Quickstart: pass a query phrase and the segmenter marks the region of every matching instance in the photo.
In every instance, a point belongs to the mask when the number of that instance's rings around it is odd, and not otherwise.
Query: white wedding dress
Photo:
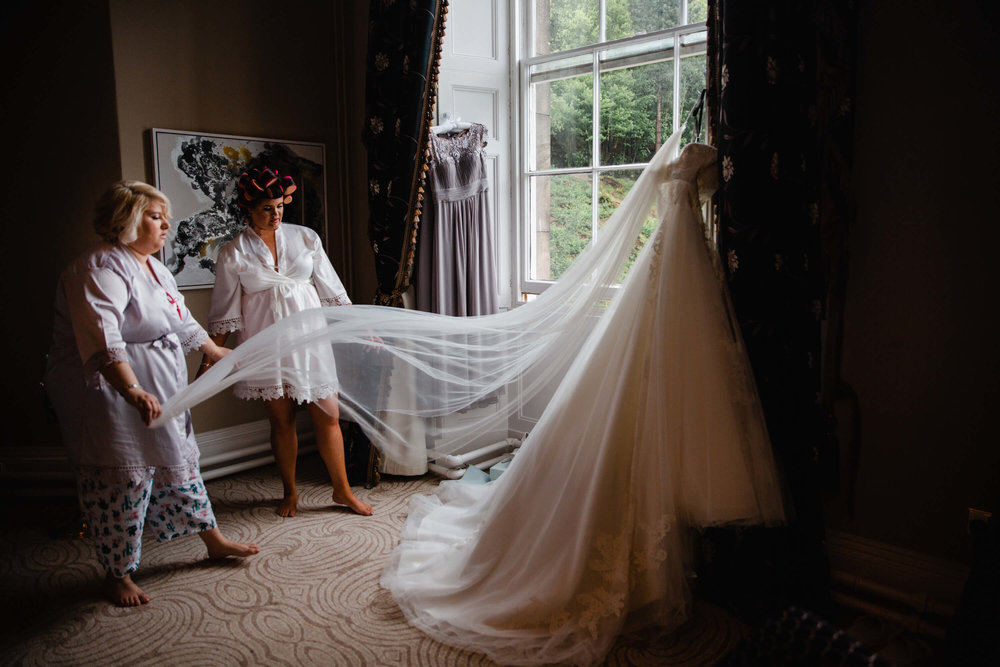
[[[773,459],[739,337],[730,327],[725,295],[704,236],[699,201],[697,176],[715,163],[715,149],[693,144],[662,170],[658,206],[661,222],[628,275],[622,291],[585,345],[538,423],[501,478],[484,486],[445,481],[436,496],[415,498],[401,540],[381,578],[413,624],[440,641],[483,652],[502,664],[594,664],[602,659],[623,629],[654,625],[669,629],[684,620],[688,605],[688,528],[726,523],[776,523],[784,519]]]
[[[399,544],[381,579],[412,623],[442,642],[483,652],[502,664],[598,663],[622,631],[653,626],[669,630],[685,619],[689,600],[690,530],[717,524],[774,524],[784,520],[778,477],[746,354],[730,308],[715,252],[705,237],[700,203],[714,189],[715,150],[691,144],[675,160],[680,130],[661,147],[594,242],[547,291],[533,301],[495,315],[461,318],[376,306],[347,306],[307,310],[283,319],[249,339],[164,404],[161,421],[272,365],[294,367],[297,351],[328,345],[336,358],[341,416],[357,421],[381,451],[396,459],[427,446],[433,455],[450,453],[529,402],[547,405],[505,474],[487,485],[442,482],[436,496],[416,498]],[[621,285],[616,285],[654,204],[660,223]],[[440,418],[486,402],[497,409],[481,420]],[[419,421],[428,439],[412,442],[404,423]]]

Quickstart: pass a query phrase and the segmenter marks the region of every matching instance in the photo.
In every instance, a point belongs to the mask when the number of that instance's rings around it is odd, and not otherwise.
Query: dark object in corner
[[[946,641],[946,656],[949,664],[973,667],[983,665],[995,665],[1000,655],[1000,531],[997,519],[994,515],[989,520],[972,524],[974,543],[973,560],[969,575],[960,600],[958,609],[952,621]]]
[[[340,425],[344,443],[345,463],[348,480],[352,486],[362,485],[366,488],[373,488],[379,483],[380,479],[379,467],[380,457],[377,450],[357,423],[341,420]]]
[[[771,620],[739,644],[717,664],[721,667],[771,666],[818,666],[823,665],[851,667],[855,666],[892,667],[892,663],[870,652],[863,646],[844,632],[811,612],[793,606],[787,608],[776,618]]]

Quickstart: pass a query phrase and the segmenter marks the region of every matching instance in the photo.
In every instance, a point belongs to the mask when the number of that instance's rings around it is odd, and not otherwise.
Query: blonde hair
[[[170,203],[165,194],[152,186],[141,181],[123,180],[112,185],[102,196],[98,202],[93,223],[96,233],[107,242],[126,244],[134,242],[137,238],[137,230],[144,214],[155,202],[164,204],[166,218],[170,218]]]

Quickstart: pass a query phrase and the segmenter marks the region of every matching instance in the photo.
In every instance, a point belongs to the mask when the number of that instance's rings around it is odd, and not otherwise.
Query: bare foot
[[[297,494],[285,495],[282,500],[278,503],[277,514],[282,517],[293,517],[296,515],[297,505]]]
[[[139,606],[150,602],[150,598],[134,583],[128,574],[119,579],[108,571],[103,587],[105,593],[115,605],[123,607],[130,607]]]
[[[205,543],[208,553],[209,559],[222,559],[228,557],[247,557],[259,553],[260,549],[256,544],[250,543],[238,543],[228,539],[222,535],[218,528],[199,533]]]
[[[341,495],[334,491],[333,496],[333,502],[339,504],[347,506],[359,515],[370,516],[373,514],[373,509],[366,503],[357,498],[352,492],[348,491],[346,497]]]

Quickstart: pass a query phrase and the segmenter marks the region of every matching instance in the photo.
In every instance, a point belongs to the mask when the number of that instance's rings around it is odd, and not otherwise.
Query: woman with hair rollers
[[[296,186],[292,178],[266,167],[248,169],[237,182],[238,201],[246,214],[247,227],[221,250],[216,266],[216,279],[211,300],[209,327],[214,342],[222,346],[230,334],[236,331],[239,344],[281,318],[307,309],[352,304],[317,235],[307,227],[282,222],[285,205],[291,202]],[[347,478],[337,396],[338,385],[333,355],[328,351],[316,350],[293,355],[295,368],[283,367],[276,362],[268,372],[235,385],[235,394],[238,398],[263,401],[270,425],[270,441],[285,492],[276,512],[283,517],[295,516],[297,505],[295,470],[298,451],[294,403],[305,403],[315,428],[316,442],[333,484],[333,501],[363,515],[372,515],[372,508],[353,494]],[[212,359],[206,357],[198,374],[212,365]]]

